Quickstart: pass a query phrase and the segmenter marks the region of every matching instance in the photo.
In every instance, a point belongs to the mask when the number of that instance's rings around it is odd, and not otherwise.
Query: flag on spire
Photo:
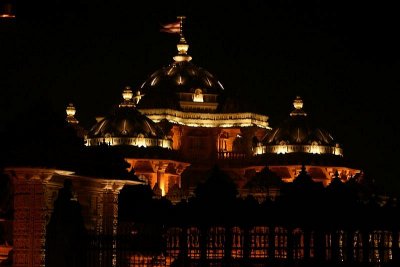
[[[159,30],[162,32],[178,34],[180,34],[181,30],[181,22],[179,21],[177,21],[175,22],[161,25],[162,28]]]

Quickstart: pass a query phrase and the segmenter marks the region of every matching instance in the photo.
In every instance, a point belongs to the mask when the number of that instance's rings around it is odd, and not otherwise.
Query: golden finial
[[[193,58],[187,54],[188,48],[189,50],[189,46],[187,43],[183,33],[183,20],[187,18],[184,16],[177,16],[177,18],[180,22],[180,39],[178,45],[177,43],[178,55],[173,58],[174,60],[178,62],[183,61],[189,61]]]
[[[303,106],[303,102],[300,96],[297,96],[293,103],[293,105],[295,109],[290,114],[290,116],[295,116],[299,115],[306,116],[307,114],[302,110]]]
[[[183,20],[186,19],[186,16],[177,16],[177,18],[180,22],[180,37],[184,39],[183,30]]]
[[[302,109],[303,107],[303,102],[300,96],[297,96],[293,103],[293,105],[295,108],[296,109]]]
[[[134,107],[135,105],[134,101],[133,100],[133,93],[130,86],[126,86],[123,91],[122,96],[124,100],[119,106],[120,107]]]
[[[133,96],[133,93],[130,87],[128,86],[126,86],[122,94],[124,100],[127,101],[131,100]]]
[[[77,124],[80,122],[74,117],[76,113],[76,109],[72,103],[71,103],[67,106],[66,111],[67,116],[66,121],[71,124]]]

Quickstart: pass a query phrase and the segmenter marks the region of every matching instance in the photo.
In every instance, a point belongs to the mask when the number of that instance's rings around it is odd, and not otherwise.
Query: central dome
[[[142,85],[140,91],[144,93],[144,96],[138,104],[138,108],[166,108],[178,110],[203,111],[215,111],[218,105],[218,96],[222,93],[224,89],[221,83],[210,73],[206,70],[193,64],[190,60],[192,59],[187,53],[188,45],[182,36],[178,44],[178,55],[174,57],[174,62],[154,72]]]

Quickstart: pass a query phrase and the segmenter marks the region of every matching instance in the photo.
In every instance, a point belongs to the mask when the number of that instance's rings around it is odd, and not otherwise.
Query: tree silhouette
[[[195,190],[195,194],[197,199],[203,202],[216,204],[221,203],[229,202],[234,201],[238,193],[236,186],[227,173],[221,170],[217,164],[211,170],[208,177],[204,183],[199,184]]]
[[[234,183],[230,178],[228,174],[223,171],[216,165],[211,170],[205,182],[198,185],[195,191],[195,198],[189,202],[193,208],[192,211],[193,218],[195,218],[200,222],[204,222],[208,217],[210,221],[214,220],[217,222],[227,222],[234,214],[233,208],[236,202],[236,197],[238,193],[237,189]]]
[[[67,179],[64,182],[64,187],[59,190],[57,199],[54,204],[54,210],[52,214],[46,230],[46,266],[53,267],[82,267],[86,266],[85,254],[87,233],[83,222],[83,218],[81,214],[81,206],[75,198],[72,189],[72,184],[71,180]]]

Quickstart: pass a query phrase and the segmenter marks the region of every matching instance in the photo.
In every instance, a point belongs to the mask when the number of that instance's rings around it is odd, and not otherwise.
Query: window
[[[201,89],[196,89],[193,95],[193,102],[204,102],[202,91]]]

